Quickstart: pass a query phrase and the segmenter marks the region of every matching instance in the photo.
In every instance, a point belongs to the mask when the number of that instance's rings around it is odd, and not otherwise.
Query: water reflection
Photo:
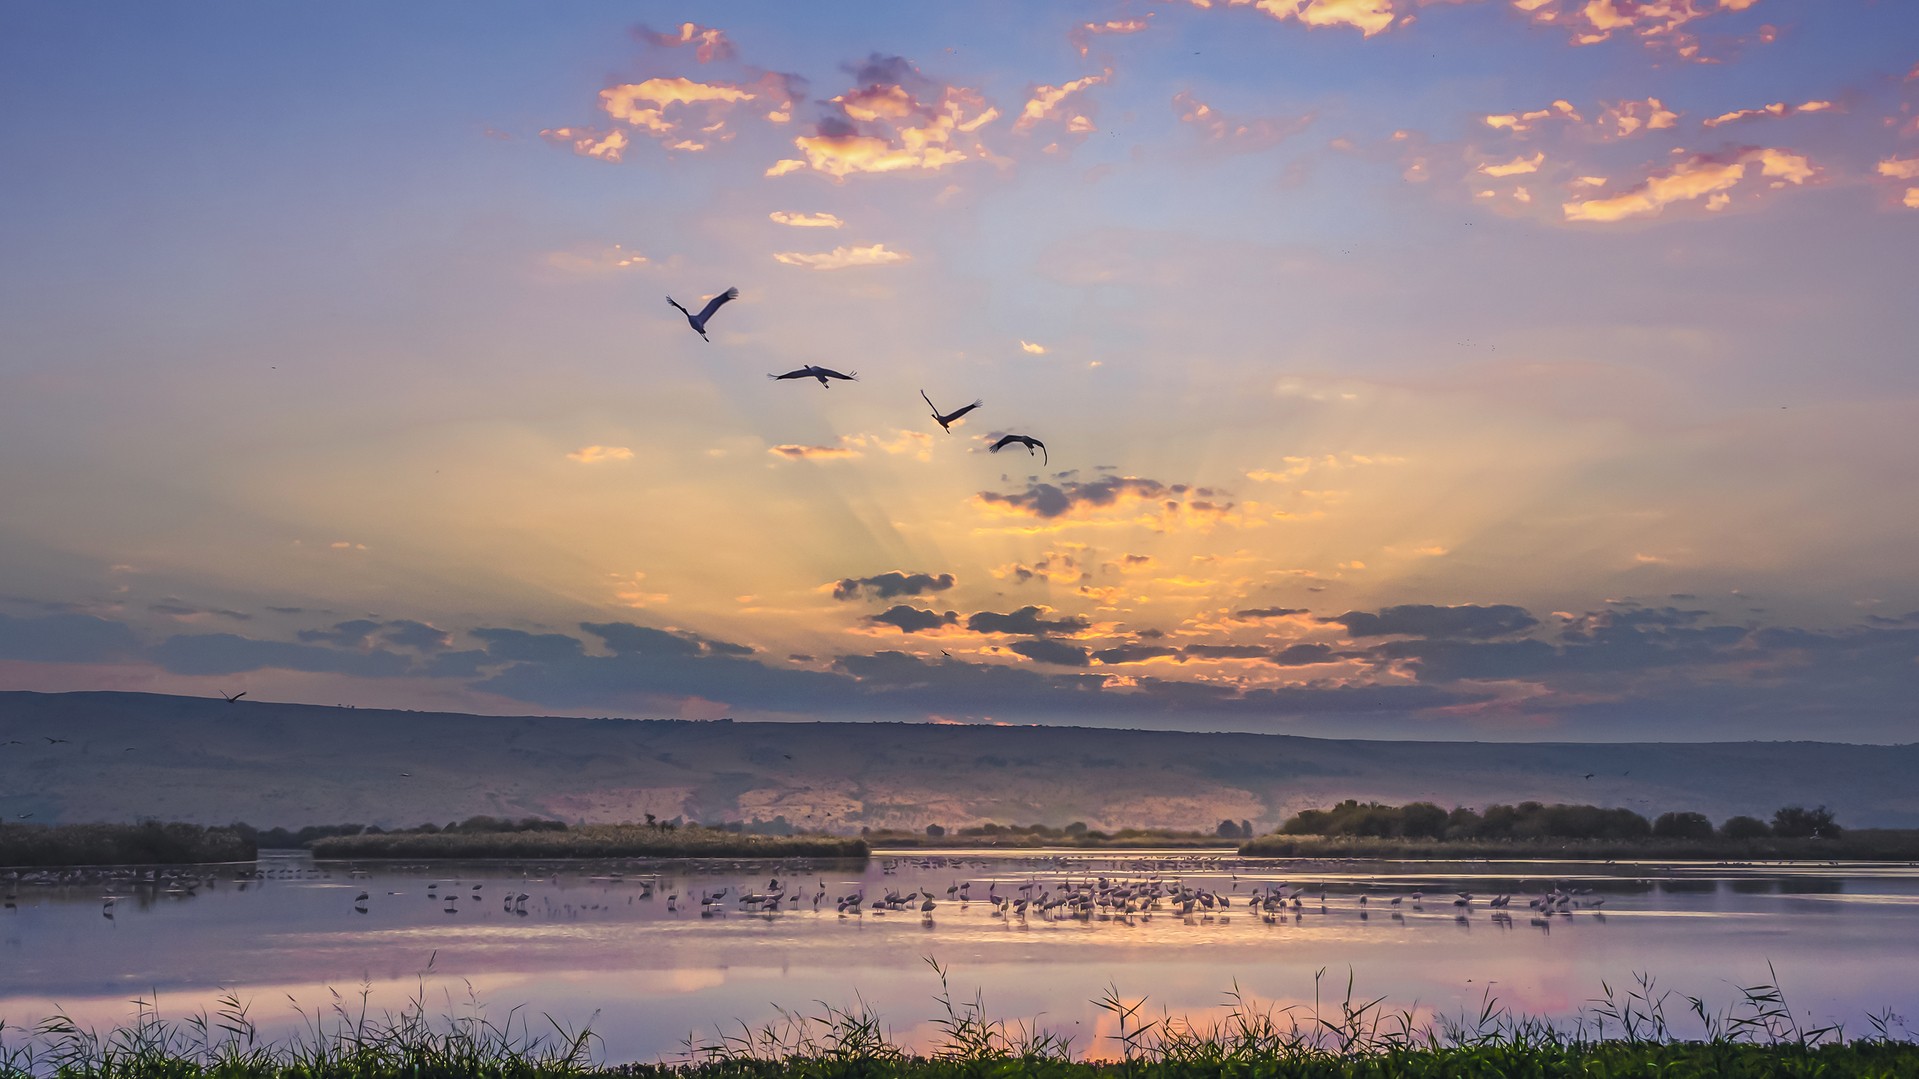
[[[933,1014],[926,956],[953,968],[954,986],[982,990],[993,1013],[1089,1031],[1098,1016],[1089,999],[1111,984],[1177,1012],[1207,1010],[1234,983],[1280,1002],[1308,998],[1315,970],[1350,971],[1368,994],[1432,1012],[1474,1008],[1489,986],[1513,1010],[1568,1017],[1609,981],[1645,970],[1706,998],[1755,980],[1772,961],[1788,989],[1822,1015],[1860,1028],[1866,1010],[1913,1011],[1913,987],[1903,973],[1919,956],[1919,870],[1908,866],[1808,866],[1561,862],[1317,863],[1152,853],[1096,856],[955,851],[868,861],[355,865],[276,856],[255,864],[148,873],[0,875],[0,1014],[14,1023],[60,1010],[97,1025],[126,1021],[130,997],[154,993],[172,1015],[209,1005],[223,987],[257,1002],[256,1018],[272,1033],[289,996],[309,1007],[360,986],[374,1007],[395,1008],[420,990],[451,1005],[472,987],[500,1008],[526,1003],[577,1025],[595,1013],[611,1060],[655,1059],[723,1020],[764,1020],[779,1005],[874,1003],[902,1037]]]

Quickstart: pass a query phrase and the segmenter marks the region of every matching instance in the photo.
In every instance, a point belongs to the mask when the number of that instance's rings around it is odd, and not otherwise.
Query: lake
[[[865,1005],[908,1044],[929,1045],[939,984],[926,959],[945,966],[956,996],[983,995],[988,1014],[1070,1035],[1078,1051],[1112,1054],[1113,1022],[1092,1000],[1107,992],[1204,1023],[1234,989],[1277,1006],[1312,1002],[1316,987],[1334,1009],[1347,991],[1422,1018],[1479,1011],[1488,996],[1515,1012],[1571,1020],[1609,983],[1617,990],[1643,973],[1675,994],[1666,1011],[1681,1036],[1699,1033],[1682,993],[1722,1009],[1776,973],[1794,1013],[1813,1026],[1838,1021],[1852,1034],[1869,1033],[1867,1013],[1895,1012],[1894,1034],[1911,1035],[1919,1001],[1919,866],[1538,862],[1297,862],[1189,852],[1008,852],[953,850],[879,853],[868,862],[350,865],[268,854],[255,866],[206,867],[150,883],[121,877],[64,883],[0,877],[13,906],[0,910],[0,1014],[6,1043],[20,1042],[20,1027],[59,1011],[100,1028],[130,1021],[138,998],[176,1019],[236,992],[267,1036],[283,1035],[339,999],[394,1010],[422,991],[434,1013],[461,1013],[477,1002],[495,1019],[517,1005],[575,1026],[591,1022],[609,1062],[680,1057],[687,1046],[797,1011]],[[1160,909],[1125,914],[1157,890]],[[1550,893],[1552,914],[1527,905]],[[912,899],[875,910],[889,893]],[[1094,901],[1103,876],[1109,907]]]

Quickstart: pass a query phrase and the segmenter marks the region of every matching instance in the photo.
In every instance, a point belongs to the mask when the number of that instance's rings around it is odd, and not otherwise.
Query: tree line
[[[1395,806],[1347,799],[1328,809],[1311,809],[1298,812],[1279,827],[1278,834],[1377,837],[1442,840],[1497,840],[1564,839],[1624,840],[1647,838],[1699,840],[1747,840],[1763,838],[1838,838],[1844,831],[1827,807],[1784,806],[1776,811],[1770,822],[1746,815],[1731,816],[1716,828],[1708,817],[1698,812],[1667,812],[1650,821],[1632,810],[1580,804],[1544,804],[1536,801],[1488,805],[1483,811],[1461,806],[1448,810],[1427,801]]]

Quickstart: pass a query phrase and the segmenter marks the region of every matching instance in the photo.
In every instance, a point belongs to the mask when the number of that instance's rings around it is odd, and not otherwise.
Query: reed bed
[[[1644,975],[1621,987],[1608,986],[1569,1022],[1514,1016],[1489,995],[1476,1012],[1420,1023],[1411,1012],[1353,996],[1350,976],[1342,998],[1321,1000],[1322,970],[1310,1006],[1262,1006],[1235,987],[1226,996],[1223,1016],[1202,1024],[1148,1012],[1146,1003],[1111,988],[1092,1002],[1109,1014],[1111,1034],[1085,1048],[1035,1025],[990,1018],[979,995],[958,997],[937,963],[937,1045],[911,1052],[893,1040],[882,1018],[865,1005],[792,1010],[757,1028],[740,1022],[687,1042],[679,1059],[611,1066],[598,1059],[597,1035],[517,1008],[493,1023],[475,998],[439,1017],[428,1016],[424,987],[399,1014],[370,1015],[364,992],[357,1006],[336,994],[330,1008],[301,1014],[301,1032],[282,1043],[262,1043],[243,1003],[228,995],[214,1014],[168,1021],[143,1001],[133,1024],[101,1035],[56,1015],[28,1031],[0,1024],[0,1079],[58,1076],[139,1079],[263,1076],[289,1079],[634,1076],[650,1079],[850,1079],[891,1075],[911,1079],[1197,1079],[1201,1077],[1311,1077],[1319,1079],[1540,1076],[1919,1077],[1919,1048],[1891,1012],[1868,1016],[1868,1030],[1853,1036],[1836,1026],[1808,1026],[1775,982],[1744,987],[1724,1010],[1662,990]]]
[[[35,867],[121,865],[167,865],[251,861],[258,855],[254,843],[240,831],[224,828],[209,828],[191,824],[150,821],[134,824],[78,824],[62,825],[0,824],[0,867]]]
[[[1239,846],[1239,853],[1248,856],[1300,858],[1361,858],[1406,861],[1471,858],[1497,860],[1547,858],[1641,860],[1768,861],[1911,861],[1919,858],[1919,830],[1858,829],[1833,839],[1769,838],[1748,840],[1616,839],[1434,839],[1380,836],[1266,834]]]
[[[694,826],[666,827],[643,824],[590,824],[570,827],[562,831],[391,833],[325,837],[310,844],[316,859],[446,859],[675,858],[723,857],[732,858],[867,858],[868,843],[858,838],[817,835],[760,835]]]

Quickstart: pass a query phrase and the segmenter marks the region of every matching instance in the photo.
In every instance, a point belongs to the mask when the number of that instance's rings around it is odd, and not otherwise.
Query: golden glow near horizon
[[[909,26],[859,7],[707,25],[663,4],[621,23],[587,11],[541,15],[541,38],[488,28],[505,76],[477,85],[408,23],[360,53],[377,12],[287,45],[282,12],[202,13],[151,31],[152,47],[42,11],[2,48],[35,103],[0,120],[18,152],[0,182],[36,219],[16,223],[0,307],[15,335],[0,412],[0,688],[145,688],[496,711],[1088,723],[1458,737],[1900,736],[1915,678],[1912,308],[1919,146],[1914,9],[1845,0],[1786,19],[1778,0],[1680,4],[1222,0],[1154,10],[1021,11],[1018,34],[948,11]],[[111,107],[157,62],[206,70],[206,90],[164,89],[139,119]],[[139,168],[132,179],[65,148],[80,114]],[[62,32],[103,34],[96,61],[61,69],[32,47]],[[737,285],[701,340],[665,297],[690,307]],[[263,69],[290,66],[315,93],[251,95]],[[855,382],[767,379],[810,363],[857,375]],[[1047,455],[988,446],[1009,432],[1042,438]],[[1569,73],[1566,52],[1604,59],[1607,79]],[[919,394],[946,411],[984,402],[943,431]]]

